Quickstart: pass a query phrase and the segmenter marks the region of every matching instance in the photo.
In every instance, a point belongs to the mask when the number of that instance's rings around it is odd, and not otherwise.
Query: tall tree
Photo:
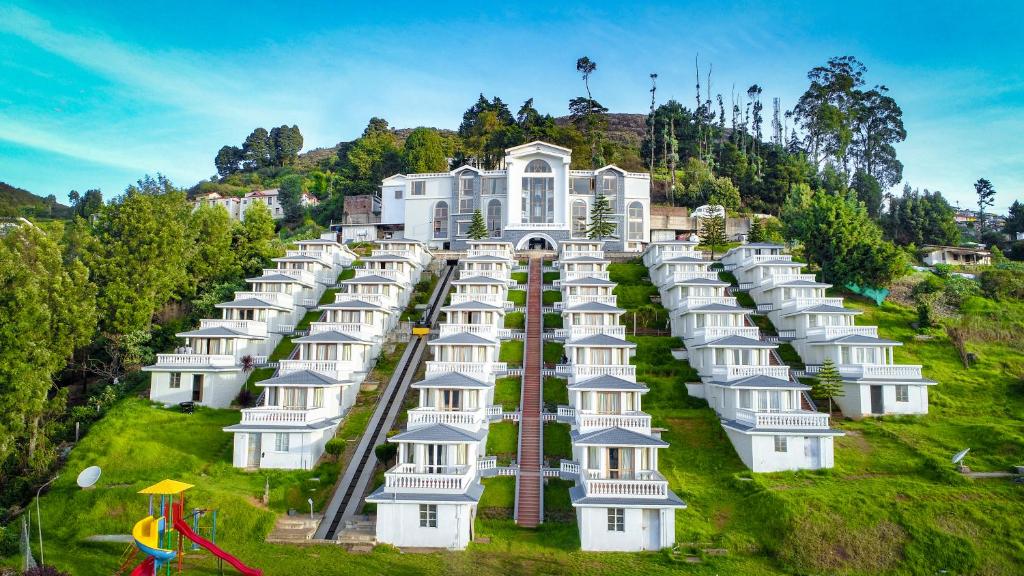
[[[829,415],[833,410],[833,399],[844,396],[841,374],[831,359],[826,359],[821,366],[816,379],[812,387],[815,396],[828,399],[829,403]]]
[[[880,213],[883,196],[882,188],[877,179],[864,169],[858,169],[854,174],[849,187],[856,192],[858,199],[866,205],[869,215],[873,218],[877,219]]]
[[[1024,233],[1024,203],[1015,199],[1013,203],[1010,207],[1004,228],[1004,232],[1011,236],[1011,241],[1016,240],[1018,234]]]
[[[284,216],[284,221],[290,224],[295,224],[301,222],[305,213],[305,209],[302,203],[303,197],[307,190],[304,176],[297,174],[291,174],[283,179],[279,185],[278,198],[282,208]]]
[[[944,245],[958,245],[960,241],[960,231],[955,221],[955,211],[944,198],[940,192],[930,192],[926,189],[922,192],[911,188],[908,183],[904,188],[902,195],[890,197],[888,211],[881,217],[881,225],[886,237],[900,245],[914,244],[919,247],[927,244]]]
[[[225,207],[205,204],[195,209],[189,220],[190,235],[197,240],[189,262],[189,275],[198,288],[197,292],[208,287],[214,283],[236,277],[240,272],[236,255],[232,248],[234,224]]]
[[[3,352],[0,356],[0,485],[9,457],[17,458],[21,465],[37,470],[44,469],[55,452],[55,446],[42,450],[44,419],[51,401],[49,396],[54,375],[64,367],[76,348],[86,345],[96,326],[95,287],[89,281],[89,271],[78,261],[64,262],[59,244],[33,226],[21,224],[0,235],[0,348]]]
[[[813,68],[808,74],[811,84],[801,97],[793,111],[794,119],[802,125],[806,134],[805,143],[816,166],[820,166],[823,161],[830,158],[841,166],[845,166],[849,147],[853,137],[853,123],[858,100],[857,92],[864,83],[865,66],[851,55],[831,58],[826,65]]]
[[[246,169],[253,170],[272,165],[272,150],[269,133],[263,128],[257,128],[247,137],[242,147],[243,162]]]
[[[223,146],[218,152],[215,158],[215,165],[218,175],[223,178],[235,173],[239,170],[244,157],[242,149],[235,146]]]
[[[246,275],[258,275],[261,269],[269,266],[272,258],[284,255],[284,248],[278,243],[275,232],[275,224],[272,216],[266,205],[261,202],[255,202],[248,207],[243,215],[243,220],[240,226],[236,227],[234,233],[234,250],[237,255],[238,261]]]
[[[592,168],[598,168],[604,164],[603,158],[599,153],[599,128],[598,124],[603,116],[607,112],[607,108],[602,107],[594,101],[589,85],[589,78],[596,70],[597,64],[585,55],[577,60],[576,69],[580,74],[584,82],[587,95],[586,100],[585,127],[584,133],[590,146]],[[570,105],[571,112],[574,107],[571,100]]]
[[[877,86],[865,92],[856,91],[853,113],[853,133],[851,146],[856,166],[874,178],[883,187],[889,187],[898,183],[902,178],[903,164],[897,159],[894,144],[904,141],[907,135],[902,119],[902,111],[893,98],[887,95],[888,89],[884,86]]]
[[[604,240],[604,238],[612,236],[616,230],[616,225],[612,218],[612,210],[608,198],[603,194],[599,193],[596,196],[590,212],[590,225],[587,230],[587,238],[592,239]]]
[[[481,211],[478,208],[474,213],[468,232],[468,237],[473,240],[483,240],[489,238],[489,231]]]
[[[981,177],[974,185],[978,201],[978,227],[979,237],[985,230],[985,209],[993,204],[996,191],[991,182]]]
[[[649,171],[653,178],[655,158],[653,143],[655,139],[655,129],[656,119],[655,115],[656,97],[656,81],[658,76],[655,72],[650,74],[651,84],[651,102],[650,113],[647,120],[649,128],[649,136],[651,144],[650,151]]]
[[[700,239],[700,244],[709,248],[711,252],[711,259],[714,259],[716,248],[724,247],[728,241],[726,236],[725,221],[725,217],[718,215],[700,219],[700,230],[698,235]]]
[[[405,174],[448,171],[448,162],[444,150],[443,141],[435,129],[421,127],[413,130],[406,139],[402,155],[402,160]]]
[[[297,125],[291,126],[284,125],[270,129],[269,142],[271,161],[272,165],[279,166],[288,166],[294,164],[303,145],[303,137]]]

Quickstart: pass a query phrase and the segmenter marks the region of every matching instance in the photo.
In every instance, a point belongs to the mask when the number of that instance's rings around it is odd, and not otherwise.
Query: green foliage
[[[837,397],[842,397],[844,393],[842,385],[842,378],[837,368],[834,364],[831,359],[826,359],[821,366],[817,376],[816,380],[812,386],[812,390],[815,396],[819,398],[827,398],[829,401],[829,413],[832,413],[832,400]]]
[[[955,246],[960,244],[960,231],[954,219],[955,211],[944,198],[940,192],[931,192],[926,189],[922,193],[906,185],[903,190],[902,196],[890,198],[888,211],[881,217],[881,225],[887,238],[901,245],[913,244],[919,246],[929,244]]]
[[[778,218],[771,216],[762,218],[753,216],[748,237],[748,242],[782,243],[785,241],[783,233],[783,226],[781,222]]]
[[[481,211],[478,208],[474,213],[468,232],[468,237],[473,240],[482,240],[487,239],[490,235],[488,228]]]
[[[700,225],[699,238],[702,246],[710,249],[711,253],[711,258],[714,259],[716,249],[723,247],[727,244],[728,240],[726,236],[725,223],[725,217],[718,215],[700,219]]]
[[[406,174],[419,173],[448,171],[448,163],[443,139],[438,133],[436,129],[420,127],[413,130],[406,139],[402,155],[403,170]]]
[[[563,327],[563,319],[561,315],[557,313],[544,313],[543,316],[543,325],[545,329],[550,328],[555,329]]]
[[[348,195],[371,194],[377,190],[382,179],[400,172],[402,168],[402,153],[397,139],[385,120],[378,118],[372,118],[360,138],[348,145],[340,147],[338,151],[340,172],[342,176],[342,183]]]
[[[983,271],[979,276],[981,289],[987,297],[997,300],[1011,299],[1024,300],[1024,271],[1007,269],[991,268]]]
[[[978,220],[977,225],[979,232],[984,232],[986,228],[985,219],[985,209],[993,204],[996,191],[992,183],[985,178],[981,178],[973,184],[978,198]]]
[[[544,341],[543,346],[543,362],[547,365],[551,365],[559,363],[562,359],[564,355],[564,348],[563,343],[551,341]]]
[[[505,411],[513,411],[519,408],[521,396],[521,377],[502,377],[496,380],[494,391],[494,404],[502,406]]]
[[[550,306],[557,302],[562,301],[562,295],[560,291],[556,290],[546,290],[542,292],[542,304],[545,306]]]
[[[508,340],[501,343],[499,354],[499,361],[508,363],[517,366],[521,366],[523,361],[524,347],[524,342],[521,340]]]
[[[285,222],[292,224],[300,222],[305,212],[302,202],[303,195],[307,192],[305,178],[297,174],[292,174],[284,178],[279,185],[278,198],[282,208]]]
[[[197,293],[210,285],[237,277],[241,272],[236,255],[232,248],[234,223],[223,206],[201,205],[193,211],[189,220],[192,235],[196,238],[195,251],[189,261],[189,274],[195,284]]]
[[[234,251],[244,274],[248,276],[259,275],[262,268],[269,266],[272,258],[282,256],[284,252],[284,248],[277,239],[274,220],[266,205],[261,202],[254,202],[246,209],[242,223],[235,229],[234,242]]]
[[[588,239],[596,239],[601,240],[613,235],[616,229],[615,223],[612,219],[612,210],[608,198],[603,194],[596,194],[590,213],[590,224],[586,231]]]
[[[510,329],[525,329],[525,314],[521,312],[509,312],[505,314],[504,323],[504,327]]]

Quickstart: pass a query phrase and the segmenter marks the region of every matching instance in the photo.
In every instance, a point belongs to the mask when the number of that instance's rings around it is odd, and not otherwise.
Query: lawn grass
[[[482,479],[484,490],[479,503],[479,515],[484,518],[492,519],[499,518],[512,518],[515,502],[515,476],[497,476],[495,477]]]
[[[620,285],[637,285],[650,284],[649,273],[646,267],[639,261],[632,261],[623,263],[617,262],[610,263],[608,267],[609,277],[610,281],[615,282]]]
[[[759,329],[762,335],[778,336],[777,330],[772,322],[767,316],[753,315],[749,315],[752,321]]]
[[[792,367],[798,369],[804,369],[805,365],[802,359],[793,346],[789,343],[780,343],[777,351],[783,362]]]
[[[487,437],[486,451],[488,455],[496,455],[500,465],[507,465],[516,458],[518,443],[518,424],[511,421],[503,421],[490,424]]]
[[[526,284],[528,281],[528,272],[511,272],[511,279],[521,284]]]
[[[318,305],[323,305],[333,303],[335,302],[335,297],[339,290],[340,289],[335,288],[325,290],[318,302]]]
[[[517,306],[526,306],[526,290],[508,290],[507,296],[508,300]]]
[[[269,362],[275,362],[288,357],[296,346],[293,342],[291,337],[285,336],[280,341],[272,352],[268,359]]]
[[[562,295],[560,291],[552,290],[546,290],[542,292],[542,301],[544,306],[550,306],[557,302],[562,302]]]
[[[567,379],[550,376],[545,376],[543,382],[543,400],[544,404],[552,409],[558,405],[568,405],[569,402],[567,388]]]
[[[521,399],[521,377],[515,376],[498,378],[495,383],[494,394],[494,404],[502,406],[505,411],[513,411],[518,410]]]
[[[557,329],[563,327],[563,319],[560,313],[544,313],[543,316],[543,327],[546,328]]]
[[[647,285],[622,285],[616,286],[613,290],[613,294],[617,296],[617,303],[618,307],[628,310],[634,310],[651,304],[653,298],[659,295],[657,288],[649,284]]]
[[[522,312],[506,312],[504,319],[504,327],[508,329],[525,329],[525,314]]]
[[[338,282],[340,282],[351,279],[355,277],[355,268],[347,268],[342,270],[339,274],[338,278]]]
[[[542,284],[552,284],[554,280],[558,280],[560,277],[560,272],[544,272],[542,276]]]
[[[296,326],[295,330],[309,330],[311,322],[318,321],[324,315],[324,311],[312,310],[307,312]]]
[[[570,437],[570,428],[569,424],[553,422],[548,422],[544,424],[543,437],[543,444],[544,458],[551,465],[556,468],[560,459],[572,459],[572,449]]]
[[[574,482],[555,478],[551,478],[546,480],[544,488],[544,507],[546,515],[559,512],[572,514],[574,510],[571,503],[571,499],[569,495],[569,489],[573,486]],[[546,518],[546,521],[551,521],[551,518]]]
[[[510,340],[501,342],[499,357],[499,361],[508,363],[513,366],[522,366],[524,351],[524,341],[520,340]]]
[[[746,292],[733,291],[733,296],[737,298],[737,304],[742,307],[751,309],[755,311],[757,307],[756,303],[750,295]]]
[[[561,362],[564,354],[564,343],[547,340],[543,342],[543,362],[546,364],[557,364]]]
[[[255,395],[258,395],[262,389],[256,386],[257,382],[267,379],[273,376],[276,370],[275,368],[266,367],[264,368],[255,368],[250,373],[245,384],[245,388]]]

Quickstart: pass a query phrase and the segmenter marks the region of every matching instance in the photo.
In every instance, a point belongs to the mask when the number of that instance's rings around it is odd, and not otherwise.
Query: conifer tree
[[[727,240],[725,228],[725,217],[718,215],[701,219],[699,236],[701,245],[711,248],[711,258],[714,259],[716,247],[723,247],[727,244]]]
[[[481,240],[489,238],[489,231],[481,211],[478,208],[474,213],[468,232],[468,237],[473,240]]]
[[[599,193],[596,197],[590,213],[591,224],[587,231],[588,238],[602,240],[606,237],[614,235],[615,229],[615,223],[611,219],[612,214],[610,204],[606,196]]]
[[[764,242],[764,227],[762,221],[762,219],[756,216],[751,216],[751,225],[748,234],[748,242],[754,243],[757,242]]]
[[[838,370],[831,359],[826,359],[822,365],[817,375],[817,381],[812,387],[815,395],[820,398],[827,398],[829,402],[829,413],[832,414],[832,402],[833,398],[842,397],[844,393],[842,385],[842,378]]]

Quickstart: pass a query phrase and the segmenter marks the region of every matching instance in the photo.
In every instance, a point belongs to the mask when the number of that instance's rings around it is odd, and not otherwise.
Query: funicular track
[[[345,520],[353,517],[359,509],[360,504],[369,484],[372,480],[377,461],[374,451],[375,447],[386,440],[387,433],[392,427],[401,409],[403,400],[427,346],[428,335],[412,336],[388,385],[378,400],[374,412],[360,441],[325,511],[324,516],[314,535],[314,539],[333,540],[337,538]],[[440,278],[424,312],[425,324],[432,327],[436,323],[457,267],[449,263],[440,273]]]

